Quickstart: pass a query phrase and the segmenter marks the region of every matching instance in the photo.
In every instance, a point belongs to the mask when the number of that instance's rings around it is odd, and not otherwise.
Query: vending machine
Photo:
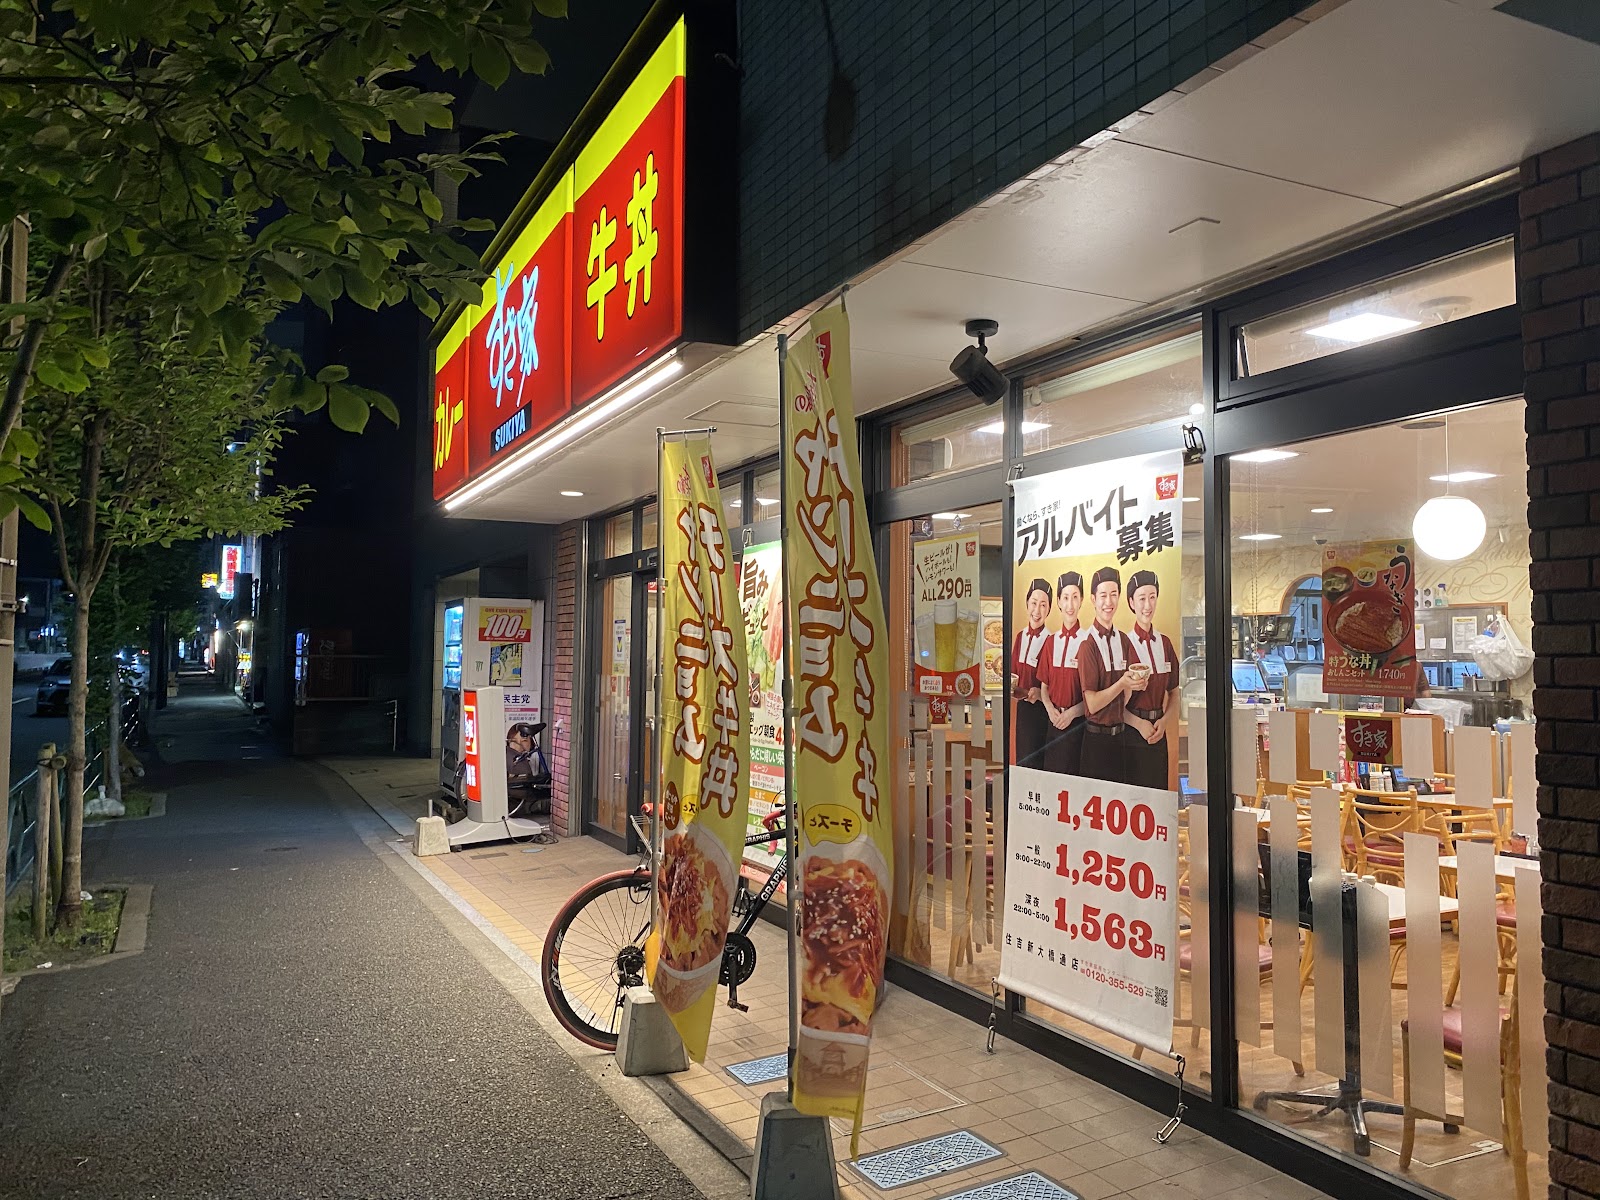
[[[444,612],[442,671],[442,711],[439,770],[439,784],[446,793],[461,802],[466,745],[463,700],[466,693],[489,686],[503,689],[503,717],[500,729],[479,729],[486,744],[503,745],[508,732],[520,724],[535,725],[542,721],[541,695],[544,604],[538,600],[469,597],[447,603]]]

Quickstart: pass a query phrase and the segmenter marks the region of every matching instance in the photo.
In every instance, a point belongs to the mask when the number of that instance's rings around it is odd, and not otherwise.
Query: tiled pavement
[[[930,1200],[1025,1171],[1038,1171],[1088,1200],[1300,1200],[1320,1193],[1212,1139],[1185,1128],[1164,1148],[1151,1140],[1161,1116],[1095,1082],[1001,1038],[994,1054],[985,1053],[981,1027],[897,988],[887,996],[876,1024],[862,1154],[958,1129],[969,1129],[1004,1151],[996,1160],[884,1192],[868,1184],[848,1163],[849,1128],[834,1124],[843,1195],[854,1200]],[[504,843],[417,861],[535,962],[551,918],[568,896],[590,878],[634,861],[588,838],[576,838],[543,848]],[[784,935],[780,929],[760,921],[753,932],[758,951],[756,974],[739,992],[750,1012],[717,1008],[706,1064],[668,1078],[669,1085],[698,1108],[697,1123],[730,1149],[742,1145],[746,1167],[753,1148],[760,1098],[776,1084],[746,1087],[725,1071],[728,1065],[783,1052],[786,1042]],[[401,833],[426,806],[433,765],[425,760],[324,760]]]

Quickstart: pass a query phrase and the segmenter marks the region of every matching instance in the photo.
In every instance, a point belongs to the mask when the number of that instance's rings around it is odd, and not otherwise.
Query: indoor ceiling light
[[[1334,510],[1332,507],[1320,506],[1318,507],[1311,507],[1310,512],[1314,514],[1331,514]]]
[[[1004,421],[997,420],[976,428],[975,433],[998,435],[1004,432]],[[1039,432],[1050,428],[1049,424],[1024,419],[1020,425],[1020,429],[1023,434]]]
[[[1261,541],[1280,540],[1282,535],[1275,533],[1262,533],[1241,534],[1241,540],[1252,541]]]
[[[1185,503],[1198,503],[1200,498],[1196,497],[1184,496],[1181,500]]]
[[[562,490],[559,494],[564,497],[571,498],[580,498],[584,496],[584,492],[575,490]]]
[[[1419,326],[1420,322],[1411,319],[1371,312],[1363,312],[1305,331],[1310,335],[1354,344],[1392,335]]]
[[[1265,449],[1233,455],[1233,462],[1266,463],[1280,461],[1298,456],[1298,452],[1276,449]]]
[[[932,514],[932,519],[939,520],[963,520],[969,518],[972,514],[961,512],[939,512]]]
[[[1188,411],[1190,415],[1202,415],[1205,410],[1204,404],[1197,402],[1190,405]]]
[[[1497,478],[1497,474],[1471,470],[1465,470],[1430,476],[1431,481],[1452,484],[1474,482]]]
[[[1417,511],[1414,517],[1412,531],[1418,547],[1431,558],[1443,561],[1454,561],[1464,557],[1480,546],[1486,531],[1486,519],[1478,505],[1465,497],[1447,495],[1430,498]]]
[[[736,508],[742,507],[742,500],[735,498],[728,501],[729,507]]]
[[[757,503],[764,506],[769,506],[778,504],[779,500],[775,498],[761,497],[757,497]]]

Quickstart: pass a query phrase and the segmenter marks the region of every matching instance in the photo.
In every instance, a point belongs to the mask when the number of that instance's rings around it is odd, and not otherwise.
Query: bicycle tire
[[[650,873],[645,867],[605,874],[587,883],[567,901],[552,922],[541,953],[541,979],[547,1002],[560,1024],[574,1037],[596,1048],[614,1050],[617,1046],[624,988],[643,982],[643,945],[650,929]]]

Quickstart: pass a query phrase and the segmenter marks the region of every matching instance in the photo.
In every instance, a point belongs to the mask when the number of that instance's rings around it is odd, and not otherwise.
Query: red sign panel
[[[463,696],[462,713],[464,784],[466,799],[473,802],[481,802],[481,772],[476,691],[466,691]]]
[[[217,593],[222,598],[232,598],[235,593],[235,582],[242,563],[242,545],[227,545],[223,547],[220,577]]]
[[[1394,747],[1394,719],[1385,717],[1345,717],[1345,738],[1347,755],[1355,761],[1375,765],[1391,764]]]
[[[555,183],[493,266],[479,303],[466,310],[441,340],[436,357],[434,408],[434,496],[444,498],[636,371],[680,339],[683,329],[683,261],[685,32],[682,20],[664,40],[576,156],[572,168]]]
[[[531,610],[529,606],[499,605],[483,605],[479,612],[479,640],[484,642],[501,643],[527,643],[531,641]]]
[[[573,315],[573,392],[575,405],[592,399],[676,341],[682,329],[681,295],[683,82],[680,77],[671,84],[612,161],[574,202],[574,264],[570,308]]]

